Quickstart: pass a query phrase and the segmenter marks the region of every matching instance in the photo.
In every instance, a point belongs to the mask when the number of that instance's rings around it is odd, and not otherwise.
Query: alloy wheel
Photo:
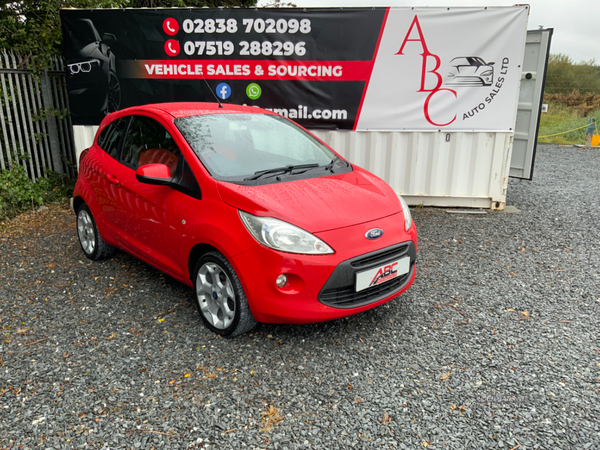
[[[82,209],[78,212],[77,221],[77,226],[78,234],[82,249],[83,249],[86,254],[90,255],[94,252],[96,244],[96,236],[94,224],[89,214],[86,210]]]
[[[234,289],[230,279],[226,272],[219,265],[212,262],[208,262],[203,264],[198,272],[196,286],[196,293],[201,312],[208,322],[214,327],[220,330],[225,330],[233,323],[236,311],[236,305]]]

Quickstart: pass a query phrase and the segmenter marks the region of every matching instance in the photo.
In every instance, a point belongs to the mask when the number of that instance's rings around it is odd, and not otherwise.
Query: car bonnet
[[[372,174],[356,167],[350,173],[255,186],[244,186],[221,181],[217,182],[220,194],[224,202],[234,207],[255,215],[273,217],[290,223],[312,233],[337,229],[371,221],[399,213],[402,209],[398,197],[386,183]]]

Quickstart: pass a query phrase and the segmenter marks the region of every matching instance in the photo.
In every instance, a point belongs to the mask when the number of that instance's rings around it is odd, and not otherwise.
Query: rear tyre
[[[194,288],[197,307],[205,325],[214,332],[227,337],[237,336],[254,328],[257,323],[252,314],[240,281],[231,265],[221,253],[214,251],[206,254],[199,259],[194,270]]]
[[[76,223],[79,242],[84,253],[88,258],[95,261],[111,256],[115,252],[115,248],[105,243],[99,232],[95,221],[88,206],[84,203],[78,209]]]

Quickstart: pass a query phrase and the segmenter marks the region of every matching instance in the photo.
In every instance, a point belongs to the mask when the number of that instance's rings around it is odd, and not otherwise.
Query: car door
[[[141,165],[156,163],[167,164],[173,176],[177,170],[181,152],[165,127],[155,119],[147,116],[133,115],[127,131],[116,176],[118,183],[120,200],[110,219],[118,230],[122,243],[130,252],[176,277],[181,278],[187,276],[182,269],[180,250],[180,207],[186,203],[180,197],[185,195],[169,186],[161,186],[142,183],[136,179],[135,172]]]
[[[105,127],[100,134],[94,147],[92,147],[93,157],[88,159],[90,172],[88,176],[91,189],[95,194],[97,203],[100,210],[92,212],[104,218],[100,221],[111,228],[109,234],[114,235],[119,235],[118,231],[112,221],[113,214],[122,200],[120,199],[121,193],[116,176],[116,172],[121,164],[118,161],[121,148],[129,120],[129,117],[122,117],[115,120]]]

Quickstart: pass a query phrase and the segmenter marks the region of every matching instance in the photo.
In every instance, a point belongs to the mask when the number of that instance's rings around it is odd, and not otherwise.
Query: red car
[[[405,291],[414,281],[417,235],[408,206],[383,180],[348,162],[316,137],[288,119],[258,108],[204,103],[172,103],[132,107],[108,115],[101,123],[92,146],[82,153],[73,201],[80,244],[87,257],[95,261],[111,254],[115,248],[124,250],[194,289],[199,313],[208,328],[224,336],[234,336],[252,329],[257,322],[278,323],[307,323],[331,320],[355,314],[387,302]]]

